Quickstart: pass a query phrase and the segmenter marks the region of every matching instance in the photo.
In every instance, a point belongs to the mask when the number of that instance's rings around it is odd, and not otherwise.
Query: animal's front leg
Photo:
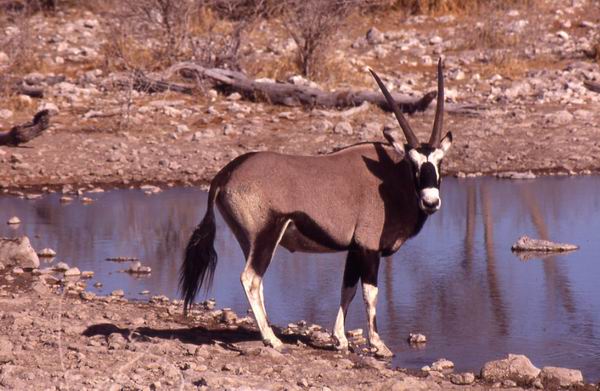
[[[391,357],[394,355],[391,351],[382,341],[377,331],[376,313],[377,297],[378,292],[377,281],[377,277],[380,259],[378,254],[371,254],[368,258],[368,262],[365,262],[361,275],[361,280],[363,292],[363,297],[366,308],[368,324],[368,339],[371,346],[376,349],[375,355],[382,357]]]

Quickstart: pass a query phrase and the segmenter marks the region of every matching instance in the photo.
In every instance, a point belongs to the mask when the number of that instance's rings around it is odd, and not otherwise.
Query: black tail
[[[180,269],[179,288],[184,300],[184,314],[186,314],[203,284],[208,292],[212,284],[215,270],[217,263],[217,255],[214,248],[214,243],[216,228],[214,210],[214,205],[218,189],[216,186],[211,186],[206,213],[203,219],[193,232],[185,250],[184,260]]]

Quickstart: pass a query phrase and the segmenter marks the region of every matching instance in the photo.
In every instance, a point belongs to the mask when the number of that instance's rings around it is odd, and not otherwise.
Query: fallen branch
[[[153,80],[144,75],[141,71],[136,71],[134,74],[133,84],[133,88],[138,91],[150,93],[162,92],[167,91],[171,91],[178,92],[186,94],[193,94],[193,88],[188,86],[172,83],[160,80]]]
[[[589,90],[598,93],[600,93],[600,83],[591,81],[584,81],[584,86]]]
[[[252,80],[240,72],[216,68],[208,69],[192,63],[181,63],[173,66],[167,72],[167,78],[176,73],[180,73],[184,76],[211,80],[217,90],[226,93],[238,92],[246,99],[254,101],[262,101],[277,105],[331,108],[342,108],[359,106],[365,102],[374,104],[385,110],[390,111],[386,100],[379,91],[362,91],[348,90],[329,92],[316,88],[285,83],[268,82]],[[397,94],[392,95],[403,111],[409,113],[425,110],[436,96],[436,92],[430,92],[419,98],[415,98]]]
[[[15,146],[27,142],[40,135],[43,131],[47,129],[49,125],[49,114],[48,110],[43,110],[37,113],[36,113],[31,122],[29,122],[19,125],[14,126],[10,131],[4,132],[0,132],[0,145]]]

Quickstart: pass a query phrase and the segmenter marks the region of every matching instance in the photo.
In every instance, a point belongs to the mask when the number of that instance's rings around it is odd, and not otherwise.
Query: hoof
[[[347,339],[339,339],[338,337],[334,336],[333,335],[334,342],[335,340],[334,347],[335,349],[339,351],[345,352],[349,350],[349,344]]]
[[[391,358],[395,355],[394,354],[387,346],[383,345],[378,345],[380,346],[373,346],[375,358],[376,357],[381,358]]]
[[[268,339],[264,339],[263,342],[265,346],[270,347],[280,352],[284,349],[284,345],[281,340],[275,337]]]

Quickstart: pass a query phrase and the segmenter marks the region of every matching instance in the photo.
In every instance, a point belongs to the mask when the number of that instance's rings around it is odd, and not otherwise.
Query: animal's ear
[[[452,141],[453,137],[451,132],[448,132],[444,138],[442,139],[440,143],[440,147],[445,154],[450,148],[452,144]]]
[[[386,127],[387,128],[384,128],[383,134],[386,139],[390,144],[401,156],[402,157],[404,157],[405,153],[405,149],[403,143],[398,140],[397,139],[394,135],[391,129]]]

